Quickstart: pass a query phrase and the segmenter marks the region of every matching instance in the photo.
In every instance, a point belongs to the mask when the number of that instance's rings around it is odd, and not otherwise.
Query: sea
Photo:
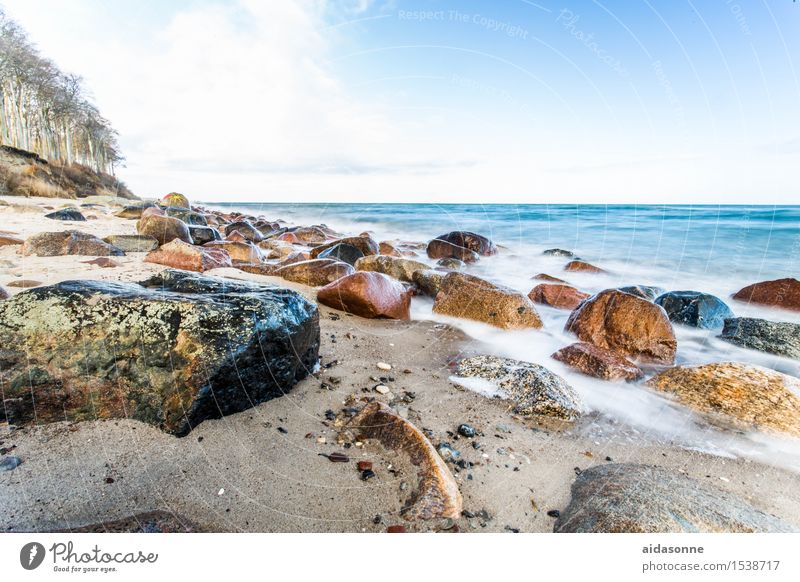
[[[468,267],[466,271],[526,293],[539,282],[531,279],[540,272],[556,276],[589,293],[627,285],[653,285],[668,290],[695,290],[715,295],[727,303],[735,315],[800,323],[800,313],[744,304],[730,299],[733,293],[753,282],[789,277],[800,278],[800,206],[678,205],[616,205],[398,204],[376,203],[258,204],[216,203],[207,205],[227,211],[233,210],[299,225],[323,224],[351,236],[368,230],[376,240],[425,242],[451,230],[468,230],[487,236],[502,248],[500,253]],[[660,442],[725,457],[746,457],[800,472],[800,439],[720,429],[684,407],[638,383],[608,383],[579,374],[549,357],[552,353],[576,340],[563,329],[570,312],[537,306],[544,323],[544,330],[508,331],[432,313],[431,299],[413,298],[412,320],[441,322],[459,328],[473,340],[470,350],[541,364],[563,377],[580,393],[593,419],[577,428],[593,438]],[[764,366],[800,379],[800,361],[734,346],[717,338],[721,330],[702,330],[676,325],[679,366],[732,361]],[[563,272],[566,258],[543,255],[544,249],[562,248],[608,272],[600,274]],[[423,254],[415,259],[435,264]]]

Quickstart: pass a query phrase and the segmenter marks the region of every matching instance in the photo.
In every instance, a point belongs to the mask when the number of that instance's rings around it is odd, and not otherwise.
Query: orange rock
[[[399,257],[404,256],[395,247],[392,243],[385,241],[381,241],[379,244],[379,255],[385,255]]]
[[[290,232],[286,232],[276,237],[278,241],[279,240],[293,244],[298,244],[301,242],[294,233]]]
[[[275,274],[287,280],[315,287],[327,285],[339,279],[355,272],[355,269],[349,264],[331,259],[313,259],[294,263],[279,267],[275,272]]]
[[[215,268],[226,267],[232,267],[232,262],[230,256],[225,250],[217,248],[208,248],[195,246],[176,239],[145,255],[145,262],[159,264],[179,269],[200,272]]]
[[[643,377],[643,372],[633,363],[616,353],[584,342],[578,342],[565,347],[554,353],[551,357],[572,367],[584,374],[606,380],[625,380],[630,381],[637,380]]]
[[[542,280],[551,282],[556,283],[569,284],[562,279],[557,278],[544,273],[540,273],[532,277],[532,279],[537,280]]]
[[[9,233],[4,233],[0,232],[0,247],[14,245],[20,245],[24,243],[24,240],[12,235]]]
[[[566,323],[565,330],[575,334],[581,340],[640,361],[670,364],[674,362],[677,349],[677,343],[672,326],[665,311],[659,306],[639,297],[616,290],[606,290],[586,300],[571,313]]]
[[[472,263],[479,260],[479,254],[467,248],[456,245],[440,239],[433,239],[428,244],[426,250],[428,257],[433,259],[450,258],[455,258],[467,263]]]
[[[154,214],[147,214],[148,211],[153,209],[148,208],[137,223],[137,233],[144,236],[150,236],[156,239],[161,246],[176,239],[191,244],[193,240],[187,225],[182,221],[176,218]]]
[[[398,415],[385,404],[376,401],[367,405],[350,420],[343,434],[352,440],[359,439],[375,439],[385,448],[407,456],[412,464],[419,468],[417,485],[401,512],[406,520],[446,518],[458,518],[461,514],[463,501],[457,484],[445,463],[424,434],[412,424]]]
[[[552,307],[571,310],[578,306],[582,301],[591,295],[584,293],[569,285],[557,284],[540,284],[535,287],[529,292],[528,296],[534,303],[538,303]]]
[[[800,281],[794,278],[785,278],[783,279],[760,282],[748,286],[742,289],[732,296],[736,300],[764,305],[795,311],[800,311]]]
[[[367,318],[384,318],[405,320],[410,318],[409,310],[412,291],[390,277],[381,273],[371,272],[357,272],[339,279],[323,287],[318,291],[317,298],[319,302],[330,307]]]
[[[580,260],[575,260],[568,263],[564,268],[565,271],[572,272],[606,273],[605,270]]]
[[[263,259],[258,247],[246,240],[242,241],[224,240],[222,241],[212,241],[203,245],[203,248],[214,248],[226,251],[230,258],[235,263],[242,263],[249,264],[258,263]]]

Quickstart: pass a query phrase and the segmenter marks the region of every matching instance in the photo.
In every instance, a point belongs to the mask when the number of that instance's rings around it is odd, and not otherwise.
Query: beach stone
[[[570,315],[566,323],[565,331],[573,333],[582,341],[610,350],[637,361],[665,364],[674,364],[677,347],[674,331],[665,311],[660,307],[644,299],[616,290],[606,290],[583,301]]]
[[[490,256],[498,253],[495,243],[486,237],[469,231],[454,231],[438,236],[434,240],[441,240],[456,246],[466,248],[482,256]]]
[[[265,276],[275,276],[275,271],[280,267],[276,264],[269,263],[247,264],[240,263],[234,266],[235,268],[244,272]]]
[[[222,235],[217,229],[209,226],[189,225],[189,231],[193,244],[198,245],[203,245],[207,243],[222,240]]]
[[[274,238],[280,241],[286,242],[290,244],[298,244],[301,242],[293,232],[285,232]]]
[[[379,244],[379,254],[382,255],[401,257],[403,256],[401,252],[391,243],[387,241],[380,241]]]
[[[110,258],[106,257],[98,257],[88,261],[81,261],[84,263],[98,266],[102,268],[114,268],[122,266],[120,263]]]
[[[86,221],[86,217],[76,208],[63,208],[47,214],[45,214],[45,218],[62,221]]]
[[[605,270],[595,266],[589,263],[579,260],[573,260],[564,267],[564,271],[571,272],[603,273],[607,272]]]
[[[201,248],[208,249],[216,249],[226,251],[234,264],[239,263],[256,264],[262,261],[262,256],[258,247],[248,241],[219,240],[203,244]]]
[[[482,378],[491,382],[504,392],[515,405],[514,412],[526,416],[533,415],[541,415],[567,420],[574,420],[583,412],[584,406],[578,393],[562,378],[544,367],[537,364],[486,355],[465,358],[459,362],[456,373],[460,377]]]
[[[248,240],[255,243],[261,242],[264,238],[261,232],[247,220],[240,220],[227,224],[224,228],[224,232],[226,237],[235,231],[237,231]]]
[[[778,518],[756,509],[733,495],[668,469],[649,465],[612,463],[600,465],[583,470],[577,477],[571,488],[571,499],[566,510],[562,511],[554,525],[554,533],[745,533],[796,532],[796,528]]]
[[[800,359],[800,324],[787,322],[776,322],[754,318],[731,318],[725,320],[723,329],[720,338],[731,343],[744,347],[768,353],[796,359]]]
[[[9,298],[10,294],[1,286],[0,287],[0,300],[4,300]]]
[[[550,356],[586,375],[609,381],[615,381],[619,380],[634,381],[643,378],[644,374],[640,368],[622,356],[612,351],[584,342],[577,342],[561,349]]]
[[[176,239],[190,244],[193,242],[188,227],[184,222],[177,218],[152,214],[148,215],[146,213],[137,223],[137,233],[144,236],[150,236],[156,239],[160,245],[164,245]]]
[[[345,243],[339,243],[325,250],[317,255],[317,258],[322,259],[332,259],[346,263],[355,266],[356,262],[365,255],[355,246]]]
[[[560,309],[566,309],[571,310],[578,306],[582,301],[590,296],[589,294],[582,292],[571,286],[560,284],[539,284],[530,291],[528,296],[533,302]]]
[[[435,298],[439,291],[445,276],[445,274],[440,271],[430,269],[413,271],[412,279],[420,293],[429,297]]]
[[[44,284],[40,281],[34,280],[20,279],[18,280],[14,280],[7,283],[7,287],[27,289],[37,287]]]
[[[356,271],[352,266],[346,263],[332,259],[311,259],[279,267],[275,272],[276,275],[290,281],[314,287],[319,287],[327,285],[344,277],[352,274]]]
[[[232,260],[226,250],[214,248],[198,247],[176,239],[150,252],[144,258],[145,262],[163,265],[174,268],[197,272],[201,272],[212,269],[232,266]]]
[[[207,220],[203,214],[185,208],[171,207],[167,207],[165,210],[165,215],[179,219],[188,225],[192,226],[208,226]]]
[[[533,280],[541,280],[550,282],[554,283],[569,284],[562,279],[554,277],[550,275],[543,273],[540,273],[532,277]]]
[[[474,276],[458,272],[448,272],[444,278],[439,292],[436,297],[433,309],[434,313],[478,321],[504,329],[542,328],[542,322],[531,300],[524,295],[512,289],[500,286]]]
[[[725,319],[734,317],[733,313],[723,301],[715,296],[695,291],[672,291],[659,296],[655,299],[654,303],[661,306],[666,312],[672,322],[702,329],[715,329],[722,328]]]
[[[310,253],[307,251],[298,251],[293,252],[287,256],[279,262],[279,266],[284,266],[293,264],[298,263],[304,261],[310,260]]]
[[[454,258],[466,263],[473,263],[479,260],[479,254],[476,252],[464,247],[456,245],[440,239],[433,239],[428,244],[426,250],[428,257],[433,259]]]
[[[22,464],[22,460],[16,456],[7,456],[0,459],[0,472],[5,472],[14,470]]]
[[[650,379],[646,384],[659,391],[673,395],[677,401],[714,419],[739,428],[760,430],[800,436],[800,379],[758,366],[732,362],[723,362],[696,366],[671,368]]]
[[[449,270],[461,271],[466,267],[466,263],[456,258],[449,257],[437,260],[437,266]]]
[[[190,209],[191,205],[188,199],[185,195],[176,192],[172,192],[165,195],[162,199],[160,205],[164,207],[170,207]]]
[[[666,290],[662,288],[653,286],[637,285],[627,286],[618,288],[619,291],[625,292],[647,300],[653,302],[657,297],[666,293]]]
[[[148,208],[154,207],[154,203],[140,203],[142,204],[128,205],[124,206],[123,208],[114,213],[115,217],[127,219],[140,219],[145,209]]]
[[[409,310],[412,291],[390,277],[381,273],[359,271],[339,279],[319,289],[317,296],[319,302],[330,307],[367,318],[382,318],[406,320],[410,318]]]
[[[356,271],[369,271],[382,273],[404,282],[412,282],[414,272],[420,270],[429,270],[429,265],[414,260],[383,255],[371,255],[359,259],[355,264]]]
[[[317,244],[326,242],[328,237],[323,229],[317,226],[311,226],[307,227],[301,227],[291,231],[298,240],[304,243],[317,243]]]
[[[24,240],[13,235],[9,233],[0,232],[0,247],[6,246],[21,245],[24,243]]]
[[[566,258],[574,257],[574,254],[570,251],[557,248],[550,249],[544,250],[542,254],[546,256],[563,257],[568,257]]]
[[[284,259],[297,251],[291,244],[285,242],[271,239],[258,243],[258,247],[265,251],[266,258],[271,259]],[[310,258],[312,256],[310,252],[309,254]]]
[[[793,278],[786,278],[782,279],[760,282],[747,286],[733,295],[734,299],[741,301],[796,311],[800,311],[800,280]]]
[[[341,238],[313,248],[310,252],[312,258],[316,258],[325,251],[339,244],[348,244],[358,249],[364,256],[375,255],[379,253],[379,245],[374,239],[369,236],[357,236],[355,237],[349,237]]]
[[[463,507],[462,497],[456,482],[446,465],[427,438],[416,426],[401,417],[385,404],[376,401],[368,404],[352,418],[344,428],[343,435],[351,441],[369,439],[376,440],[386,449],[407,457],[417,469],[418,480],[401,511],[401,515],[407,520],[424,520],[442,518],[459,518]]]
[[[102,239],[107,243],[120,249],[125,252],[147,252],[158,248],[158,242],[154,237],[141,235],[110,235]]]
[[[23,292],[0,304],[0,345],[4,346],[1,376],[5,399],[0,409],[0,419],[19,426],[49,422],[128,418],[153,425],[181,437],[204,420],[238,412],[286,393],[312,370],[318,361],[319,325],[317,308],[295,291],[259,284],[204,276],[168,269],[140,284],[93,281],[68,281]]]
[[[164,210],[157,206],[151,206],[143,209],[141,214],[141,218],[144,218],[148,216],[166,216]]]
[[[122,250],[105,242],[93,235],[73,230],[39,233],[29,237],[22,246],[21,253],[25,256],[37,256],[41,257],[70,255],[93,256],[121,256],[125,254]]]

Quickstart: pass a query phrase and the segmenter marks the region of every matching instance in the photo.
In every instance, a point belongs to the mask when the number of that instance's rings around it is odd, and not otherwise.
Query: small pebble
[[[15,469],[21,465],[22,461],[19,457],[13,456],[3,458],[0,462],[0,471],[10,471]]]
[[[461,424],[458,428],[458,433],[464,437],[471,438],[475,436],[476,432],[475,428],[468,424]]]
[[[363,471],[372,470],[372,463],[371,461],[367,461],[361,460],[363,461],[358,461],[357,466],[358,471]]]
[[[547,511],[547,514],[549,517],[556,518],[560,517],[560,511],[556,509],[555,509]]]
[[[349,456],[339,452],[335,452],[327,455],[320,453],[321,456],[327,457],[329,461],[334,462],[349,462]]]
[[[401,525],[392,525],[387,528],[387,533],[406,533],[406,529],[405,526]]]
[[[283,427],[278,427],[277,429],[280,433],[284,434],[288,434],[288,430]]]
[[[381,384],[374,387],[375,391],[376,391],[381,394],[387,394],[391,391],[390,390],[387,386]]]
[[[376,476],[375,472],[371,470],[363,470],[361,473],[361,477],[360,477],[362,481],[366,481]]]
[[[391,365],[387,363],[383,362],[378,362],[376,365],[378,369],[385,371],[388,371],[392,369]]]

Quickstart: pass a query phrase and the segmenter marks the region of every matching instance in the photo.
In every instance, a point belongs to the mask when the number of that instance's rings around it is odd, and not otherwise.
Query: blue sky
[[[117,0],[0,0],[46,54],[63,68],[82,74],[102,111],[119,130],[128,162],[119,172],[137,193],[152,196],[176,189],[202,200],[553,202],[689,202],[794,203],[800,199],[796,168],[800,166],[800,6],[791,0],[756,1],[531,2],[524,0],[489,1],[235,1],[137,2]]]

